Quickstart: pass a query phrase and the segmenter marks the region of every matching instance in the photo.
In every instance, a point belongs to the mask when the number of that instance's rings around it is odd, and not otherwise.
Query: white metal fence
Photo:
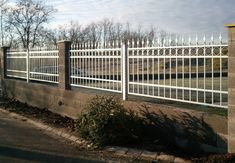
[[[7,53],[7,76],[10,77],[25,79],[28,81],[30,80],[47,82],[54,83],[58,83],[58,52],[57,48],[36,48],[38,49],[23,50],[25,49],[20,50],[16,50],[10,49]]]
[[[186,39],[179,39],[157,40],[156,42],[144,40],[142,41],[134,40],[126,43],[114,42],[101,45],[98,43],[88,43],[77,45],[72,45],[70,52],[70,85],[76,87],[82,87],[103,90],[120,93],[123,93],[123,100],[128,94],[132,95],[162,99],[197,104],[215,107],[227,108],[228,94],[227,78],[228,68],[228,45],[223,43],[221,35],[216,42],[212,36],[208,42],[204,36],[200,43],[197,37],[192,42],[192,38]],[[36,49],[28,51],[24,50],[19,51],[9,50],[7,53],[7,76],[29,80],[42,81],[53,83],[58,83],[59,74],[58,69],[59,50],[55,49]]]
[[[223,43],[220,35],[217,42],[211,37],[210,42],[206,41],[205,36],[200,43],[197,37],[193,42],[190,38],[186,40],[182,39],[179,41],[178,39],[160,40],[156,42],[144,40],[145,41],[134,41],[128,42],[127,48],[120,46],[122,44],[108,43],[105,48],[92,48],[96,45],[91,44],[77,45],[72,45],[71,56],[71,85],[75,86],[99,89],[125,93],[125,88],[128,88],[126,94],[184,102],[209,106],[227,108],[228,93],[227,82],[228,60],[228,54],[227,45]],[[128,64],[127,69],[124,68],[125,64]],[[127,80],[124,79],[126,75]]]
[[[227,97],[228,93],[227,82],[228,60],[227,49],[227,45],[223,44],[221,40],[216,44],[213,39],[209,43],[204,41],[205,42],[200,43],[196,41],[192,43],[190,38],[187,43],[183,39],[181,42],[169,40],[166,42],[161,43],[158,41],[157,45],[149,45],[149,42],[143,42],[132,43],[130,48],[128,48],[129,60],[129,94],[177,101],[198,104],[216,107],[220,107],[227,108]]]
[[[71,75],[71,85],[76,86],[90,88],[103,90],[115,92],[122,92],[121,81],[121,52],[120,43],[116,42],[117,43],[111,43],[101,46],[101,44],[92,44],[90,43],[77,45],[73,45],[70,51]]]

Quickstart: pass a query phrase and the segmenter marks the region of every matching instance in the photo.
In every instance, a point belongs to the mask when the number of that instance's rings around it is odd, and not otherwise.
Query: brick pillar
[[[58,42],[59,56],[59,64],[58,62],[59,70],[59,87],[60,89],[69,90],[71,89],[70,84],[70,54],[71,42],[69,41],[60,41]]]
[[[228,152],[231,153],[235,153],[235,24],[229,24],[225,26],[228,27],[228,68]]]
[[[2,79],[6,78],[7,72],[7,57],[6,59],[7,55],[7,51],[11,48],[9,47],[2,47],[1,52],[1,58],[0,56],[1,62],[1,68],[0,69],[1,73],[1,77]]]

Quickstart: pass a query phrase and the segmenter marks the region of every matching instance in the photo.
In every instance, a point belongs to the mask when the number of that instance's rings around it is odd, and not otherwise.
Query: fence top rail
[[[45,54],[50,53],[48,54],[52,53],[56,53],[56,54],[60,51],[56,50],[52,50],[50,51],[29,51],[30,54]]]
[[[29,51],[30,52],[35,52],[33,51],[38,52],[45,52],[49,51],[47,52],[52,51],[58,51],[58,47],[53,45],[54,46],[42,47],[35,47],[27,49],[28,48],[16,48],[18,49],[14,48],[11,48],[6,51],[9,52],[25,52]]]
[[[21,53],[27,53],[27,50],[25,49],[9,49],[8,51],[7,49],[7,54]]]
[[[53,57],[58,58],[58,55],[59,51],[34,51],[32,52],[33,51],[29,52],[30,57]],[[7,56],[10,57],[26,57],[28,52],[7,52]]]

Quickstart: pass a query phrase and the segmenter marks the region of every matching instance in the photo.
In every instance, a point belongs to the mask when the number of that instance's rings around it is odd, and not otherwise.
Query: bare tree
[[[69,40],[68,33],[68,29],[67,31],[68,26],[66,24],[64,25],[60,25],[57,29],[57,36],[59,40]]]
[[[122,41],[126,42],[129,41],[133,41],[135,42],[134,46],[138,45],[137,44],[137,40],[139,40],[139,45],[146,46],[147,42],[151,47],[156,38],[161,38],[162,36],[167,37],[163,33],[163,31],[158,31],[155,27],[151,26],[150,28],[142,28],[141,24],[138,28],[131,28],[130,23],[123,24],[118,22],[114,22],[113,20],[109,19],[103,19],[103,20],[91,23],[85,26],[83,26],[77,22],[72,21],[68,24],[61,25],[58,29],[49,30],[42,32],[46,34],[44,42],[55,44],[59,40],[63,39],[64,40],[69,40],[75,43],[81,44],[87,42],[91,43],[94,46],[91,48],[97,48],[98,44],[99,43],[106,46],[109,45],[113,46],[113,43],[117,41],[119,42]],[[111,45],[106,43],[111,42]],[[144,44],[142,45],[143,40]]]
[[[15,4],[17,5],[8,8],[7,14],[7,18],[6,22],[8,26],[8,28],[12,29],[12,33],[13,31],[16,37],[17,36],[21,42],[22,46],[25,48],[34,47],[36,44],[39,31],[43,29],[44,24],[48,23],[49,19],[50,20],[52,13],[56,11],[50,6],[45,5],[42,1],[30,0],[20,0]]]
[[[82,32],[81,34],[82,29],[80,28],[82,28],[80,24],[77,22],[71,21],[70,24],[70,26],[68,30],[69,38],[72,42],[77,43],[83,39],[82,36]]]
[[[102,29],[98,23],[92,23],[90,24],[86,27],[84,28],[83,32],[85,36],[84,42],[91,42],[94,46],[94,48],[98,46],[98,44],[97,43],[101,41],[102,33]]]
[[[84,30],[80,24],[79,23],[79,22],[72,21],[71,20],[69,24],[60,25],[59,28],[52,30],[55,31],[51,33],[56,33],[56,38],[60,40],[69,40],[74,43],[83,42],[85,38],[83,30]],[[55,32],[56,31],[58,32]]]
[[[58,35],[58,31],[53,29],[44,29],[44,30],[40,32],[43,40],[42,39],[43,44],[48,45],[58,46],[57,45],[57,44],[59,40]]]
[[[0,0],[0,15],[1,13],[0,17],[0,21],[1,35],[1,46],[5,45],[4,44],[4,36],[3,21],[3,17],[6,11],[6,5],[8,1],[9,0]]]
[[[5,33],[4,38],[4,45],[6,45],[10,47],[15,48],[19,47],[20,42],[21,42],[18,37],[15,37],[15,36],[11,29],[9,28],[4,28]]]

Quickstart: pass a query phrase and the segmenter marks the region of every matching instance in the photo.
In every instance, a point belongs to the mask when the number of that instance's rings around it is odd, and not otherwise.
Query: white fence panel
[[[23,79],[27,79],[26,61],[27,55],[27,51],[23,49],[19,50],[11,49],[7,51],[7,72],[7,76],[10,77],[18,78]]]
[[[159,40],[157,45],[150,44],[148,41],[134,42],[128,44],[132,46],[128,48],[129,60],[129,94],[134,95],[143,96],[176,101],[218,107],[227,108],[228,93],[227,82],[228,60],[227,45],[222,43],[221,39],[217,44],[212,40],[208,45],[205,41],[201,44],[196,41],[193,46],[190,38],[187,44],[183,41],[179,43],[177,40],[173,42],[170,38],[167,43],[164,39],[161,45]]]
[[[121,43],[118,42],[114,43],[115,42],[104,45],[106,47],[103,47],[99,44],[94,43],[94,44],[90,43],[77,45],[72,45],[70,53],[71,73],[70,71],[71,81],[71,86],[83,87],[88,88],[117,92],[122,93],[121,72]]]
[[[54,83],[58,83],[59,72],[58,71],[58,63],[59,55],[58,57],[59,52],[56,47],[55,48],[47,49],[31,49],[29,53],[30,65],[29,79],[32,80],[46,82]]]
[[[25,50],[14,50],[10,49],[7,53],[7,76],[9,77],[25,79],[28,81],[31,80],[35,81],[39,81],[53,83],[58,83],[58,52],[57,48],[39,48],[35,49],[30,49],[29,51]]]

